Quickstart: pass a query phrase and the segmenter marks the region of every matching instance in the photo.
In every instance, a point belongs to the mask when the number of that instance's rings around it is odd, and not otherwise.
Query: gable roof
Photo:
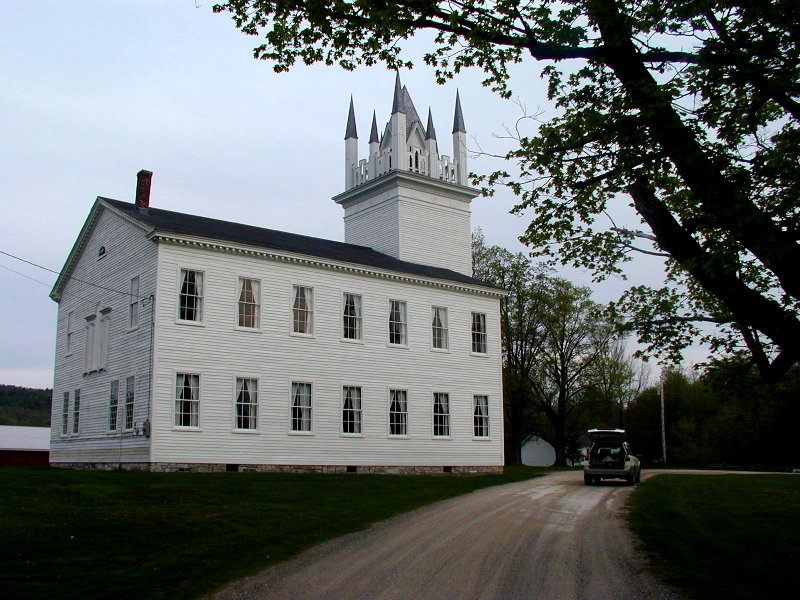
[[[442,280],[454,283],[485,288],[503,295],[503,290],[483,281],[448,269],[403,261],[368,247],[220,220],[150,207],[146,212],[138,210],[134,204],[106,198],[98,197],[98,204],[104,204],[143,226],[153,234],[166,233],[195,236],[200,238],[246,245],[279,251],[289,252],[409,275]],[[61,280],[67,277],[66,268],[55,285],[52,296],[56,296]],[[82,231],[80,235],[87,235],[89,231]]]

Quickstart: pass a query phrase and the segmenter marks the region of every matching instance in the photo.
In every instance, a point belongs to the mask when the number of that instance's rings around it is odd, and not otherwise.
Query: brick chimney
[[[149,208],[151,183],[153,173],[150,171],[142,170],[137,173],[137,179],[136,198],[135,203],[137,210],[144,212]]]

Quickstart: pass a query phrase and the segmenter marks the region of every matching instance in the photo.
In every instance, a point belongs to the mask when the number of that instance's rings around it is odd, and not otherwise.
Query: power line
[[[52,287],[52,285],[41,281],[13,269],[4,265],[0,264],[0,268],[6,269],[6,270],[26,278],[30,280],[45,286],[48,287]]]
[[[130,297],[131,295],[129,291],[122,291],[112,288],[104,286],[72,276],[67,276],[68,279],[104,290]],[[0,249],[0,253],[14,259],[52,273],[61,276],[62,272],[51,269],[4,251]],[[41,282],[7,267],[3,267],[10,271],[37,282],[50,287],[49,284]],[[141,297],[138,299],[142,300],[146,297]]]

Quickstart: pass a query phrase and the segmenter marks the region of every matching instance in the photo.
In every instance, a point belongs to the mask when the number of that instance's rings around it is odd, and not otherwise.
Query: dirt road
[[[581,472],[556,473],[537,479],[487,489],[439,503],[386,521],[366,531],[345,536],[312,549],[291,560],[234,585],[213,597],[217,600],[294,599],[367,600],[484,599],[654,600],[678,598],[647,575],[618,514],[631,488],[609,482],[599,486],[584,486]]]

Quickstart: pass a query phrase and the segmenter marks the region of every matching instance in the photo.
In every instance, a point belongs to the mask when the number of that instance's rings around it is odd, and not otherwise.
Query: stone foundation
[[[375,465],[364,466],[324,465],[295,465],[249,464],[199,463],[60,463],[51,463],[51,467],[84,470],[112,470],[166,472],[221,473],[228,472],[291,473],[318,473],[341,474],[349,473],[364,474],[419,475],[455,475],[462,476],[492,474],[503,474],[503,465],[483,466],[409,466]]]

